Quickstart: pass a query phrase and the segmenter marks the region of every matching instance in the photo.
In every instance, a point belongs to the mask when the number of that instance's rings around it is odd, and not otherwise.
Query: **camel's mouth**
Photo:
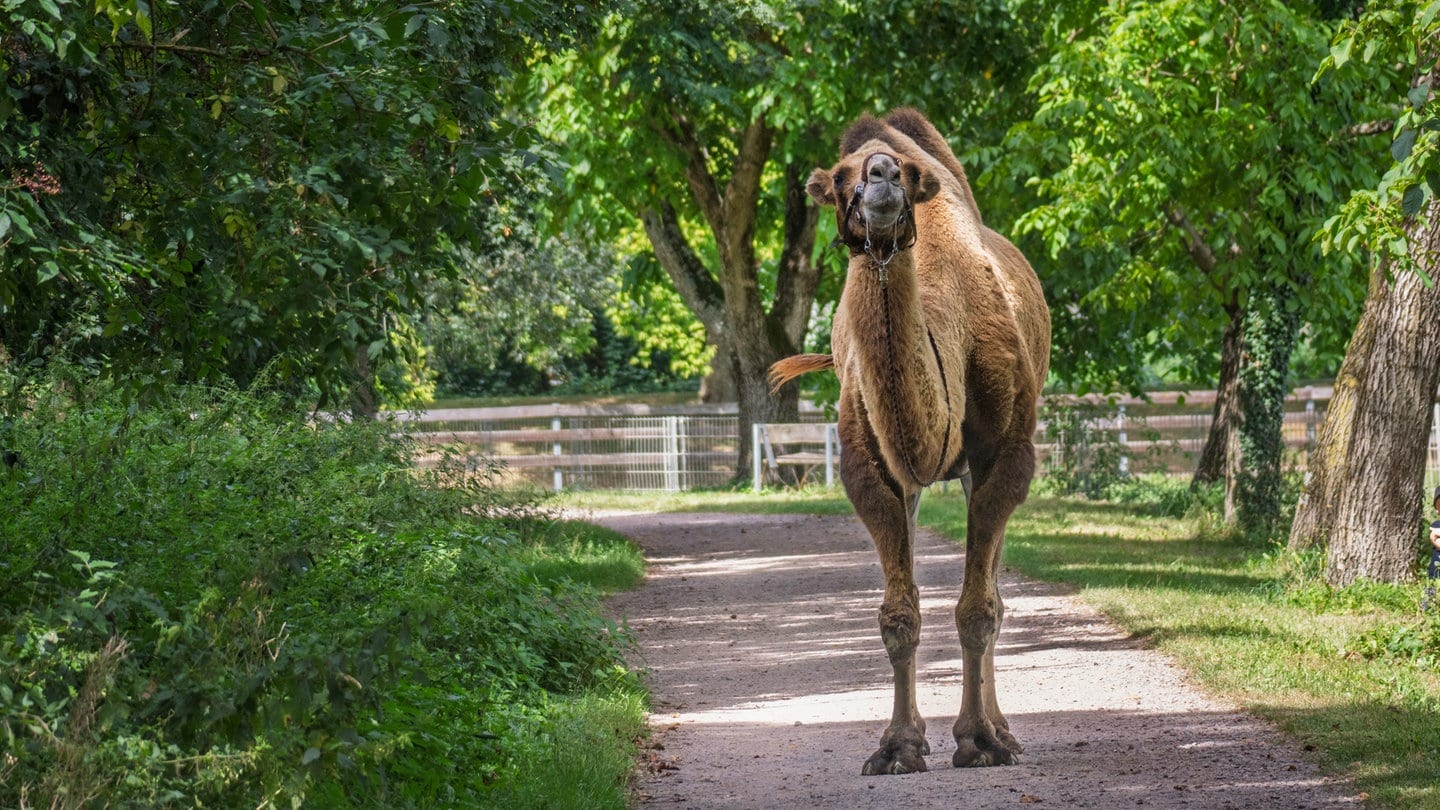
[[[886,264],[899,252],[914,244],[916,235],[911,199],[903,182],[902,163],[900,157],[884,152],[873,152],[861,164],[860,179],[853,188],[850,198],[841,215],[842,239],[856,253],[863,252]]]

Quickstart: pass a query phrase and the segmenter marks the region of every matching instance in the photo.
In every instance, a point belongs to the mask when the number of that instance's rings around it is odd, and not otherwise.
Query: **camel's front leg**
[[[1015,507],[1025,499],[1033,469],[1033,449],[1027,442],[1011,446],[997,458],[978,482],[969,509],[965,577],[955,615],[962,648],[963,678],[961,709],[953,730],[957,745],[952,764],[958,767],[1015,764],[1022,749],[999,708],[994,681],[994,650],[1003,619],[1004,607],[998,589],[997,575],[1006,524]]]
[[[924,756],[931,752],[925,737],[925,723],[916,706],[915,656],[920,630],[919,593],[913,578],[913,545],[914,517],[919,498],[918,493],[903,500],[895,494],[893,482],[883,478],[876,466],[860,458],[864,451],[853,452],[848,446],[842,455],[842,479],[858,514],[871,533],[884,572],[885,590],[879,616],[881,637],[894,672],[894,699],[891,722],[882,736],[878,750],[864,763],[862,774],[869,775],[921,772],[927,770]]]

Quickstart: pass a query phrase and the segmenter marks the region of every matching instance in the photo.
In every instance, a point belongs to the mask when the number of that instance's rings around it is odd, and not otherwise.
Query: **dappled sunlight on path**
[[[1047,807],[1301,808],[1352,805],[1343,785],[1330,784],[1267,724],[1205,698],[1165,658],[1146,649],[1059,588],[1002,573],[1007,618],[996,659],[999,700],[1026,751],[1017,767],[964,770],[950,767],[961,671],[953,613],[964,561],[955,547],[926,532],[917,545],[916,564],[924,624],[919,655],[919,700],[932,748],[928,774],[862,778],[860,768],[888,721],[891,701],[890,673],[875,619],[883,580],[866,532],[854,517],[711,514],[603,516],[595,520],[632,537],[644,548],[651,567],[643,587],[610,600],[613,611],[628,622],[639,644],[637,664],[651,671],[655,746],[637,787],[642,804],[693,807],[951,807],[1044,802]]]

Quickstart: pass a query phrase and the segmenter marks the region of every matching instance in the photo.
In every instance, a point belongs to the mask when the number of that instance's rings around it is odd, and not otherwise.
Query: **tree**
[[[1440,213],[1435,196],[1440,189],[1440,110],[1435,105],[1440,3],[1389,2],[1370,5],[1360,20],[1339,32],[1323,70],[1352,68],[1351,55],[1359,45],[1364,61],[1407,65],[1414,79],[1393,127],[1392,166],[1375,188],[1358,191],[1327,225],[1327,247],[1348,252],[1371,251],[1373,261],[1364,311],[1345,355],[1330,406],[1317,437],[1289,542],[1293,549],[1327,546],[1325,578],[1337,588],[1362,579],[1401,582],[1414,576],[1417,538],[1421,521],[1424,462],[1440,371],[1440,341],[1434,338],[1440,320],[1440,290],[1433,284],[1440,269]],[[1371,89],[1378,97],[1400,101],[1400,95],[1383,86]]]
[[[1334,28],[1315,7],[1262,0],[1193,3],[1173,1],[1144,4],[1112,4],[1089,30],[1070,32],[1031,82],[1039,103],[1032,119],[1014,127],[1007,143],[1012,152],[997,171],[1028,183],[1039,203],[1016,221],[1020,231],[1042,239],[1049,266],[1042,266],[1059,342],[1071,349],[1056,356],[1055,373],[1074,384],[1139,389],[1147,369],[1157,363],[1181,361],[1176,370],[1184,380],[1218,382],[1219,396],[1207,459],[1213,462],[1227,446],[1227,512],[1262,532],[1279,517],[1280,419],[1290,356],[1304,312],[1319,340],[1351,321],[1344,302],[1355,299],[1359,265],[1335,254],[1324,261],[1310,240],[1335,201],[1378,174],[1364,142],[1348,133],[1372,106],[1351,81],[1308,82]]]
[[[0,63],[5,73],[0,105],[0,345],[16,364],[40,362],[63,346],[116,376],[142,376],[150,383],[230,377],[247,384],[266,369],[292,387],[315,386],[323,403],[351,398],[359,410],[374,408],[377,386],[401,395],[418,380],[414,317],[426,278],[461,273],[462,256],[488,256],[507,237],[510,191],[543,183],[528,130],[506,119],[501,94],[506,78],[539,49],[561,47],[590,31],[601,10],[577,4],[469,2],[409,5],[363,0],[319,13],[301,4],[55,0],[0,8]]]
[[[996,89],[1021,75],[1012,67],[1023,61],[1021,28],[1002,1],[954,5],[897,0],[863,10],[841,2],[778,2],[702,6],[676,0],[636,0],[608,21],[595,48],[557,65],[536,88],[548,134],[564,142],[573,161],[572,193],[586,222],[609,221],[615,230],[640,226],[667,278],[714,347],[709,392],[738,400],[742,435],[756,422],[794,420],[797,406],[794,388],[772,396],[764,379],[770,363],[801,350],[825,264],[815,256],[816,235],[833,233],[833,223],[821,223],[802,186],[812,167],[831,162],[842,126],[862,112],[918,103],[937,121],[954,121],[963,111],[979,112],[961,137],[997,120]],[[738,475],[748,470],[749,442],[741,442]],[[939,62],[945,71],[920,69]]]

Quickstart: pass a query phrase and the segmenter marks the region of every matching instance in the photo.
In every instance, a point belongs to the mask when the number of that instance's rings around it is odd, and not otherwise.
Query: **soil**
[[[964,769],[950,766],[961,675],[954,617],[964,553],[933,533],[923,532],[916,545],[916,570],[922,596],[923,632],[919,656],[919,705],[928,722],[929,773],[864,777],[859,773],[889,720],[892,676],[877,630],[882,575],[867,533],[853,516],[690,514],[589,515],[589,519],[631,536],[644,550],[650,567],[644,585],[609,600],[638,640],[637,663],[649,671],[653,735],[634,781],[638,806],[705,808],[942,808],[1035,805],[1057,808],[1327,808],[1362,804],[1350,785],[1322,775],[1296,744],[1267,723],[1203,693],[1165,656],[1132,639],[1063,588],[1003,571],[1000,582],[1008,611],[996,658],[998,694],[1013,731],[1027,749],[1017,766]]]

